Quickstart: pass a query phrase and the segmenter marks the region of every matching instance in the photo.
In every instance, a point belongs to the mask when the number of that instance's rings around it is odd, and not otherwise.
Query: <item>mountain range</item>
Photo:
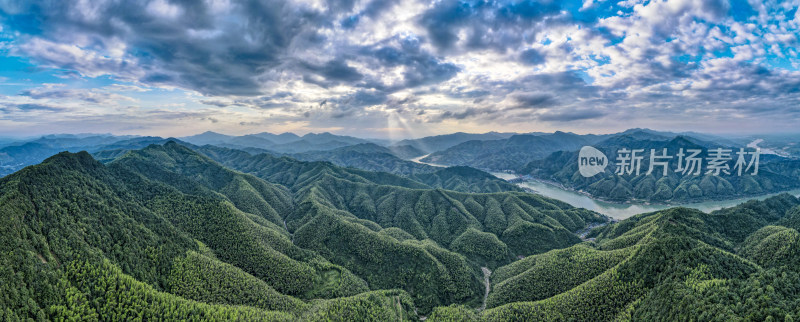
[[[382,140],[364,139],[327,133],[311,133],[300,136],[292,133],[274,134],[268,132],[239,136],[208,132],[178,139],[156,137],[116,136],[107,134],[50,135],[9,143],[0,149],[0,175],[10,174],[26,166],[35,164],[60,151],[88,151],[101,162],[109,162],[131,150],[143,148],[150,144],[163,144],[170,140],[192,147],[208,145],[241,150],[253,155],[265,153],[275,156],[285,156],[304,161],[328,161],[336,165],[370,171],[388,172],[416,180],[423,180],[421,176],[441,170],[431,164],[445,166],[466,166],[483,170],[509,172],[555,183],[569,189],[580,190],[596,198],[617,202],[641,201],[661,203],[675,203],[744,197],[791,190],[798,187],[798,156],[792,154],[798,143],[794,135],[777,135],[741,137],[726,137],[693,132],[669,132],[644,129],[631,129],[620,133],[595,135],[559,132],[522,134],[490,132],[481,134],[457,133],[391,142]],[[615,177],[610,166],[604,174],[587,179],[576,175],[576,151],[586,145],[599,147],[613,159],[616,149],[628,146],[655,148],[671,146],[675,148],[692,145],[704,148],[725,147],[735,150],[739,147],[762,147],[763,175],[742,178],[722,177],[687,177],[672,175],[667,178],[648,176],[633,178]],[[462,191],[482,192],[487,186],[494,186],[491,191],[508,191],[512,188],[500,180],[494,180],[490,185],[467,188],[462,184],[443,185],[451,187],[460,186]],[[669,145],[668,141],[679,137],[687,142]],[[430,187],[444,187],[436,184]]]
[[[421,320],[444,321],[581,320],[792,319],[800,313],[800,300],[794,287],[800,283],[800,199],[786,194],[709,213],[685,208],[672,208],[619,221],[551,199],[520,191],[465,192],[433,187],[432,182],[447,182],[447,170],[454,176],[477,178],[489,175],[471,168],[447,168],[425,179],[337,166],[329,162],[308,162],[266,153],[255,154],[214,145],[196,146],[173,140],[128,151],[103,164],[88,153],[62,152],[0,179],[0,309],[2,320],[57,320],[78,318],[94,320],[168,319],[239,320]]]
[[[605,168],[604,172],[589,178],[580,175],[578,167],[578,151],[557,151],[540,160],[532,161],[518,169],[518,173],[531,175],[537,178],[556,182],[568,188],[583,191],[597,198],[621,202],[635,200],[664,203],[675,203],[754,196],[800,188],[800,161],[772,155],[759,156],[759,170],[757,174],[745,171],[740,176],[731,164],[729,174],[722,173],[718,175],[707,173],[708,168],[704,167],[699,175],[689,172],[685,173],[676,171],[678,161],[676,155],[682,148],[685,152],[693,149],[702,151],[696,156],[705,162],[710,158],[709,152],[717,148],[725,148],[730,150],[735,162],[737,147],[721,145],[717,142],[704,141],[681,135],[673,136],[644,132],[632,132],[627,134],[610,137],[594,145],[612,161],[622,149],[643,149],[645,154],[640,166],[640,173],[618,175],[616,167],[612,165]],[[672,158],[668,167],[667,176],[663,176],[663,167],[654,165],[654,173],[647,174],[650,164],[649,154],[652,149],[662,156],[664,148]],[[753,148],[745,151],[754,152]]]

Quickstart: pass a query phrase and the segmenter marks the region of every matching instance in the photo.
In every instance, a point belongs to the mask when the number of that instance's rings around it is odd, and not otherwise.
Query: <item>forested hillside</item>
[[[459,165],[475,167],[480,169],[501,170],[515,170],[531,161],[541,159],[556,151],[571,151],[579,149],[583,146],[593,144],[600,137],[593,135],[580,135],[562,132],[557,132],[550,134],[518,134],[504,139],[480,141],[476,140],[464,142],[441,151],[434,152],[421,161],[437,164],[448,165]]]
[[[398,147],[405,146],[410,146],[422,152],[416,156],[427,154],[438,151],[442,151],[459,144],[469,141],[478,141],[499,140],[508,138],[518,133],[509,133],[489,132],[480,134],[474,133],[468,133],[459,132],[450,134],[431,136],[415,139],[409,139],[401,140],[393,145]]]
[[[685,208],[675,208],[648,214],[643,214],[595,230],[589,235],[597,241],[529,257],[498,269],[493,276],[494,288],[489,298],[489,309],[479,317],[489,320],[665,320],[776,320],[791,321],[800,314],[800,296],[796,295],[800,275],[796,263],[798,251],[797,230],[779,225],[793,220],[800,208],[798,198],[785,194],[762,201],[752,201],[739,206],[708,214]]]
[[[578,173],[578,151],[560,151],[519,168],[518,173],[531,175],[537,178],[554,181],[569,188],[584,191],[595,197],[616,202],[638,200],[666,203],[674,203],[721,199],[729,199],[784,191],[800,187],[800,176],[798,172],[798,161],[777,157],[773,155],[760,155],[758,175],[753,175],[751,170],[738,175],[731,162],[729,173],[707,174],[705,166],[699,175],[675,171],[678,161],[674,155],[680,150],[698,149],[702,151],[697,157],[707,161],[709,149],[724,147],[734,151],[738,149],[683,136],[668,137],[645,132],[632,132],[607,139],[595,145],[609,158],[610,165],[601,174],[587,178]],[[614,163],[618,151],[624,148],[644,149],[645,153],[641,163],[640,173],[617,175]],[[665,177],[660,166],[654,166],[654,173],[647,174],[650,165],[649,154],[652,148],[660,155],[665,147],[673,159]],[[738,156],[733,154],[734,162]]]
[[[335,149],[327,151],[316,151],[301,153],[291,154],[290,157],[303,161],[328,161],[337,165],[345,167],[351,167],[371,171],[387,172],[402,175],[411,175],[419,173],[428,173],[436,171],[436,167],[402,159],[399,155],[404,155],[389,148],[370,143],[365,143]],[[407,153],[410,151],[397,151]]]
[[[308,162],[217,147],[196,148],[201,153],[174,142],[130,151],[103,165],[86,153],[61,153],[0,180],[0,263],[0,307],[3,320],[56,320],[80,317],[90,320],[169,319],[230,320],[441,320],[657,320],[712,319],[791,320],[800,313],[796,286],[800,283],[800,199],[786,194],[709,213],[685,208],[673,208],[612,223],[599,214],[525,192],[513,191],[477,193],[431,188],[433,182],[448,181],[448,176],[439,172],[417,179],[340,167],[324,162]],[[456,177],[480,177],[478,169],[450,167]],[[597,225],[583,240],[576,233]],[[476,184],[460,182],[466,188]]]
[[[207,145],[202,147],[194,147],[195,150],[230,168],[252,174],[266,180],[280,183],[290,188],[297,184],[294,180],[300,180],[300,184],[308,182],[307,176],[318,177],[322,175],[328,175],[356,182],[366,182],[399,186],[410,188],[440,188],[465,192],[485,192],[522,191],[518,187],[482,171],[467,167],[439,168],[401,160],[391,155],[380,153],[376,159],[373,147],[363,145],[355,150],[369,149],[369,153],[356,152],[347,147],[332,155],[352,154],[351,157],[358,162],[346,162],[342,164],[353,168],[336,166],[330,162],[299,162],[291,157],[283,156],[279,157],[266,153],[248,153],[241,150]],[[404,172],[391,169],[416,169],[405,175],[396,175],[391,173]],[[377,165],[379,160],[389,160],[393,166]],[[362,169],[380,170],[385,172],[366,171]]]
[[[605,217],[551,200],[519,192],[476,194],[429,188],[425,183],[388,174],[340,168],[327,163],[309,163],[263,155],[234,161],[261,170],[253,175],[227,169],[211,159],[174,142],[128,152],[105,165],[94,160],[88,153],[61,153],[0,180],[2,222],[2,308],[4,319],[54,319],[78,316],[108,320],[162,317],[172,319],[184,318],[257,320],[266,319],[416,319],[437,307],[455,304],[479,307],[484,293],[480,266],[495,268],[512,262],[519,256],[527,256],[580,243],[575,233],[592,223],[605,222]],[[219,149],[232,155],[240,155],[235,150]],[[429,180],[448,181],[441,175]]]

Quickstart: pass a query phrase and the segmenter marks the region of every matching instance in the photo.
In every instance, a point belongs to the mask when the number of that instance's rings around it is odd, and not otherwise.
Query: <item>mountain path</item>
[[[482,311],[486,308],[486,304],[487,300],[491,287],[490,280],[490,276],[493,272],[486,267],[481,267],[481,269],[484,275],[485,291],[482,304],[478,309],[478,311]]]

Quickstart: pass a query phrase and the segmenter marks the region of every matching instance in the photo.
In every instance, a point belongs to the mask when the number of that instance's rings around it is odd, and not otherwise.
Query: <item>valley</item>
[[[798,302],[786,285],[800,279],[795,264],[800,247],[796,241],[800,209],[799,190],[747,198],[668,205],[611,203],[534,179],[513,183],[511,171],[489,173],[466,166],[447,167],[426,161],[427,155],[404,159],[373,143],[360,143],[323,152],[306,152],[303,157],[324,159],[301,161],[288,155],[214,145],[199,146],[173,139],[119,150],[57,154],[0,179],[3,242],[0,257],[4,266],[2,293],[17,295],[0,299],[4,318],[97,316],[102,320],[134,317],[128,307],[103,303],[142,303],[141,317],[179,319],[198,313],[211,319],[264,320],[519,320],[604,320],[696,316],[712,306],[723,316],[794,316]],[[767,305],[743,305],[723,297],[663,306],[693,292],[731,292],[746,300],[766,291],[773,295]],[[689,285],[707,285],[701,291]]]

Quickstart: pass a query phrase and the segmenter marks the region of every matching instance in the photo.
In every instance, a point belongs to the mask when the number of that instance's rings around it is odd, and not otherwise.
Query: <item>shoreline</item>
[[[545,184],[570,192],[583,195],[593,200],[621,206],[629,205],[650,206],[658,206],[673,207],[710,202],[723,202],[743,199],[752,200],[750,199],[766,198],[784,193],[789,193],[796,197],[800,197],[800,187],[792,189],[780,191],[757,194],[739,195],[728,197],[701,199],[692,199],[684,201],[674,202],[655,202],[634,198],[627,201],[622,201],[610,200],[595,196],[585,191],[572,188],[555,181],[531,176],[525,177],[512,172],[501,172],[515,175],[522,179],[519,183],[533,181]],[[493,170],[490,174],[499,172]],[[798,193],[791,193],[796,190]]]
[[[654,202],[638,199],[633,199],[626,201],[614,201],[596,197],[585,191],[568,187],[561,183],[555,181],[528,175],[522,176],[511,170],[494,170],[479,168],[479,170],[486,172],[498,178],[516,185],[529,193],[533,193],[564,202],[576,207],[592,210],[616,220],[627,218],[636,214],[676,207],[684,207],[697,209],[706,212],[732,207],[751,200],[760,200],[784,193],[788,193],[796,197],[800,197],[800,188],[768,193],[732,196],[719,198],[693,199],[681,202]],[[450,167],[446,165],[428,163],[419,161],[428,155],[409,159],[409,161],[437,167]],[[529,185],[539,185],[539,187],[524,186]],[[564,195],[558,196],[563,193],[572,195],[570,196]]]

